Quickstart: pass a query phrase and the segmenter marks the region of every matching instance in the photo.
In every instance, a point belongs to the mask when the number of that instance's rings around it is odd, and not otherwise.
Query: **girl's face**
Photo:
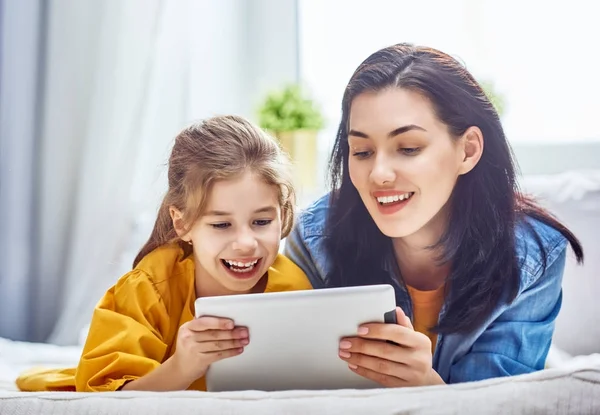
[[[425,239],[437,238],[446,226],[446,207],[459,176],[469,171],[478,160],[477,143],[482,144],[481,132],[476,128],[469,129],[462,138],[453,138],[445,125],[437,117],[429,100],[420,94],[406,89],[391,88],[376,92],[363,93],[354,99],[350,107],[348,136],[349,152],[349,175],[368,211],[383,234],[395,238],[403,238],[419,233],[436,233]]]
[[[184,241],[192,241],[196,267],[196,278],[197,290],[212,295],[221,295],[251,292],[275,260],[278,253],[282,234],[281,209],[278,199],[278,188],[267,184],[260,178],[251,172],[247,172],[240,177],[215,183],[209,196],[205,214],[194,224],[189,232],[181,237]]]

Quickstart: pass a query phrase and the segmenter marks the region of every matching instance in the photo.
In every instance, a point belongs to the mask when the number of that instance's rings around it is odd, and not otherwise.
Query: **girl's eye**
[[[352,155],[353,156],[359,159],[364,159],[370,156],[372,152],[368,151],[362,151],[360,152],[353,152]]]
[[[410,155],[409,156],[418,154],[419,153],[421,149],[419,148],[401,148],[399,151],[406,155]]]
[[[225,229],[231,226],[231,224],[229,223],[215,223],[210,225],[216,229]]]
[[[272,220],[270,219],[264,219],[262,220],[255,220],[254,223],[255,225],[260,226],[266,226],[272,223]]]

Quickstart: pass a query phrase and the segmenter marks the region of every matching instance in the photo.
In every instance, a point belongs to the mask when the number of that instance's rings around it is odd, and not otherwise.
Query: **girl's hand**
[[[232,320],[213,317],[200,317],[184,324],[179,328],[175,354],[171,357],[173,366],[181,377],[187,380],[191,383],[204,375],[209,367],[213,362],[241,354],[244,348],[249,342],[249,334],[247,329],[243,327],[235,327]]]
[[[411,321],[400,308],[396,308],[397,324],[372,323],[361,326],[358,331],[358,337],[341,339],[339,355],[348,365],[351,370],[386,387],[419,386],[439,384],[445,384],[432,367],[432,360],[431,341],[427,336],[414,330]],[[388,341],[396,343],[391,345]]]

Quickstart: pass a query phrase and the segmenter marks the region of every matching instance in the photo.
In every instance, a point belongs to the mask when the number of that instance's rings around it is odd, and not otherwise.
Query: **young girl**
[[[288,161],[274,140],[240,116],[215,117],[183,130],[176,138],[169,162],[168,189],[150,237],[135,259],[133,269],[108,290],[95,309],[81,359],[76,369],[24,373],[16,382],[21,390],[66,390],[89,391],[142,390],[159,391],[193,389],[205,390],[204,375],[212,362],[241,354],[251,340],[248,330],[227,319],[207,317],[194,318],[194,302],[197,297],[310,289],[311,285],[303,272],[289,260],[278,253],[281,239],[289,233],[294,219],[294,190],[287,175]]]
[[[497,112],[471,74],[458,61],[439,51],[400,43],[373,53],[357,69],[347,85],[342,102],[342,117],[331,159],[332,192],[302,214],[286,243],[286,253],[307,273],[314,287],[359,285],[386,282],[396,286],[398,325],[374,324],[359,328],[355,336],[340,341],[339,357],[354,371],[385,386],[408,386],[463,382],[542,370],[551,342],[555,320],[561,306],[561,282],[569,243],[579,261],[583,260],[583,251],[576,237],[548,212],[518,191],[513,160]]]

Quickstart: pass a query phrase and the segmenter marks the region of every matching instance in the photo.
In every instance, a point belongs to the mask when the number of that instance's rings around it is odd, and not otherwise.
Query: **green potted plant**
[[[296,183],[303,190],[314,190],[317,184],[317,173],[316,164],[318,132],[323,128],[324,122],[322,114],[313,99],[310,98],[299,84],[288,84],[278,90],[273,91],[267,94],[261,103],[258,110],[258,121],[260,126],[268,131],[278,139],[283,149],[288,153],[294,164],[294,172]]]

